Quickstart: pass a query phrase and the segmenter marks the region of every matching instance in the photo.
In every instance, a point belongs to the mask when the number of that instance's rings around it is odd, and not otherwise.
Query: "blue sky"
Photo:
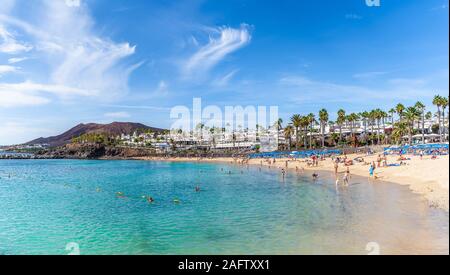
[[[248,105],[279,106],[280,116],[286,120],[294,113],[306,114],[326,107],[333,119],[339,107],[356,112],[378,108],[389,109],[397,103],[413,104],[420,99],[434,110],[430,103],[435,94],[448,95],[449,53],[448,0],[381,0],[381,7],[368,7],[363,0],[333,1],[329,0],[263,1],[229,0],[199,1],[138,0],[134,1],[116,0],[0,0],[0,144],[10,144],[22,142],[38,137],[58,134],[79,123],[123,121],[141,122],[156,127],[170,127],[169,109],[177,105],[191,106],[193,97],[201,97],[205,105]]]

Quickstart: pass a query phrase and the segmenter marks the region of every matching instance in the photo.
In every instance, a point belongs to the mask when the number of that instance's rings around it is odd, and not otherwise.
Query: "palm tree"
[[[400,104],[397,104],[396,108],[396,112],[399,116],[399,120],[400,122],[403,118],[403,113],[405,109],[405,106],[404,105],[399,103]]]
[[[319,111],[319,116],[321,132],[322,140],[322,147],[325,147],[325,127],[329,119],[329,117],[328,113],[326,109],[323,109]]]
[[[393,129],[392,136],[393,140],[398,144],[400,140],[401,141],[403,136],[406,134],[407,134],[408,128],[407,123],[405,122],[401,121],[395,124]]]
[[[304,144],[305,150],[307,147],[307,135],[308,129],[307,131],[310,121],[308,116],[303,116],[301,119],[301,126],[304,132],[303,134],[304,140]]]
[[[374,110],[374,119],[376,120],[377,126],[377,145],[381,144],[380,143],[380,123],[383,116],[383,111],[381,109],[378,109]]]
[[[199,123],[196,128],[198,129],[196,130],[200,130],[200,143],[204,142],[203,141],[203,129],[205,128],[205,124],[201,123]]]
[[[447,108],[449,104],[449,102],[448,98],[444,97],[441,97],[442,114],[442,118],[443,132],[444,140],[446,140],[445,121],[445,111]]]
[[[372,110],[372,112],[371,110],[369,114],[369,118],[371,129],[371,144],[374,145],[374,141],[373,137],[374,133],[374,126],[377,114],[376,115],[376,110]]]
[[[414,127],[414,123],[416,119],[420,118],[420,112],[414,107],[408,107],[405,112],[404,115],[405,122],[407,123],[408,128],[409,144],[412,145],[412,135]]]
[[[386,120],[389,116],[388,113],[384,112],[386,111],[381,111],[382,127],[383,131],[383,135],[385,135],[386,124]],[[383,143],[383,145],[386,141],[386,138],[385,136]]]
[[[291,150],[292,144],[292,135],[294,134],[294,130],[293,126],[289,125],[284,129],[284,132],[285,140],[286,138],[289,142],[289,146],[288,150]]]
[[[428,111],[425,115],[425,119],[429,121],[431,121],[433,117],[433,115],[431,111]],[[432,128],[432,123],[431,126]]]
[[[311,150],[313,144],[312,143],[312,139],[314,123],[316,122],[315,117],[316,116],[312,113],[311,113],[307,116],[308,118],[308,120],[310,124],[309,127],[310,125],[310,137],[309,144]]]
[[[339,142],[342,142],[342,126],[345,122],[346,118],[346,114],[345,110],[341,109],[338,112],[338,117],[336,121],[339,127],[340,134],[339,135]]]
[[[391,120],[391,124],[393,128],[394,125],[394,114],[396,113],[396,109],[392,108],[391,108],[388,113],[390,114]]]
[[[277,137],[279,141],[280,138],[280,132],[283,128],[282,123],[283,125],[283,120],[280,118],[276,121],[275,126],[277,130]]]
[[[299,130],[301,126],[302,119],[301,115],[297,114],[296,114],[292,116],[291,121],[294,127],[295,127],[296,135],[296,150],[298,150],[299,138],[300,130]]]
[[[364,135],[367,136],[367,131],[368,121],[370,116],[369,112],[365,111],[361,113],[358,115],[362,118],[364,126]]]
[[[437,116],[438,116],[439,132],[440,141],[442,142],[442,137],[441,120],[441,112],[442,100],[441,96],[437,95],[436,95],[433,100],[433,105],[437,106],[438,111]]]
[[[354,120],[352,119],[355,118],[351,115],[353,115],[353,113],[351,114],[346,116],[345,119],[346,120],[348,124],[346,125],[350,127],[350,132],[352,138],[353,136],[353,124]]]
[[[415,108],[420,112],[421,116],[421,125],[422,139],[422,143],[425,144],[425,110],[425,105],[421,102],[420,101],[415,104]]]
[[[216,140],[215,136],[216,132],[216,128],[215,127],[211,127],[209,131],[210,131],[210,135],[212,136],[212,143],[214,149],[216,146]]]
[[[346,116],[346,120],[348,123],[350,127],[351,138],[353,141],[354,133],[354,125],[356,114],[352,113],[350,115]]]

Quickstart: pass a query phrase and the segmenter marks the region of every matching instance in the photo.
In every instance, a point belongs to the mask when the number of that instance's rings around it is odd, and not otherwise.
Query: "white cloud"
[[[72,98],[75,96],[88,96],[92,95],[92,91],[88,91],[70,87],[58,85],[52,85],[40,84],[27,81],[28,82],[16,83],[0,83],[0,107],[16,107],[40,105],[46,104],[50,102],[50,99],[45,95],[55,95],[64,98]]]
[[[24,92],[16,91],[8,91],[8,94],[3,94],[2,88],[0,88],[0,107],[8,108],[19,107],[30,106],[34,106],[41,105],[49,103],[49,99],[46,98],[38,95],[28,94]]]
[[[387,74],[387,72],[364,72],[366,73],[361,73],[355,74],[354,73],[353,78],[360,79],[371,79]]]
[[[97,100],[111,101],[126,94],[128,90],[128,77],[140,64],[129,65],[124,63],[125,59],[135,53],[136,48],[127,42],[119,43],[113,42],[109,38],[101,37],[93,31],[94,22],[85,5],[78,5],[79,1],[66,1],[40,0],[41,4],[39,9],[34,12],[38,20],[29,19],[29,22],[7,15],[0,15],[0,23],[24,33],[33,45],[35,50],[33,58],[37,60],[43,65],[47,65],[48,72],[36,72],[40,74],[45,73],[47,78],[46,82],[39,78],[45,85],[60,87],[69,87],[74,91],[84,91],[79,95],[97,97]],[[12,62],[24,61],[15,58]],[[33,79],[33,72],[30,72],[30,79]]]
[[[17,58],[12,58],[8,59],[8,63],[10,64],[14,64],[22,62],[28,60],[28,58],[26,57],[15,57]]]
[[[79,0],[65,0],[66,5],[69,7],[80,7],[81,1]]]
[[[131,117],[129,113],[125,112],[113,112],[109,113],[105,113],[104,116],[110,118],[127,118]]]
[[[18,42],[13,35],[9,32],[8,32],[4,26],[0,25],[0,53],[10,54],[14,54],[31,51],[33,47],[27,44]]]
[[[157,87],[150,95],[151,98],[155,98],[168,96],[170,91],[169,90],[169,85],[166,81],[162,80],[158,83],[158,85]]]
[[[0,121],[0,129],[3,129],[0,132],[0,145],[8,145],[24,143],[43,135],[49,135],[55,133],[45,127],[47,126],[36,126],[37,121],[30,121],[30,119],[20,120],[16,119],[4,122]]]
[[[443,10],[448,9],[449,6],[448,3],[444,3],[438,6],[433,7],[431,10],[434,11],[439,10]]]
[[[228,27],[213,29],[213,33],[217,37],[210,37],[209,42],[192,55],[183,66],[183,72],[185,76],[192,76],[192,75],[205,73],[216,65],[228,55],[245,46],[251,41],[251,37],[248,26],[243,23],[239,29],[235,29]]]
[[[227,86],[231,80],[239,71],[239,68],[228,73],[214,82],[214,85],[221,87]]]
[[[0,77],[4,74],[9,73],[13,73],[18,71],[18,68],[13,66],[5,65],[0,65]]]
[[[325,81],[317,81],[301,76],[291,76],[280,79],[280,83],[286,88],[290,88],[290,92],[286,91],[286,97],[292,98],[295,103],[319,103],[324,105],[335,102],[356,103],[367,103],[371,101],[375,104],[380,101],[393,100],[408,100],[412,99],[416,100],[422,98],[431,96],[433,92],[433,77],[426,79],[391,79],[386,82],[386,87],[381,88],[376,86],[376,88],[356,85],[339,84]],[[448,87],[445,89],[448,91]]]
[[[9,13],[12,8],[13,8],[15,4],[15,0],[2,0],[1,2],[0,9],[0,13]]]

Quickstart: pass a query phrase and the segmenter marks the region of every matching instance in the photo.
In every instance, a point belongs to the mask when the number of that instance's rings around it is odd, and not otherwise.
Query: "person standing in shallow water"
[[[339,163],[339,158],[338,158],[334,161],[334,165],[335,175],[339,174],[338,173]]]
[[[375,171],[376,167],[375,162],[372,162],[372,163],[369,168],[369,174],[370,178],[375,178]]]
[[[344,175],[343,179],[344,185],[348,186],[349,185],[350,171],[348,168]]]

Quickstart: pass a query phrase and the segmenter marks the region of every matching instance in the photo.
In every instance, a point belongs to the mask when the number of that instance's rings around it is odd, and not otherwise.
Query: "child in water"
[[[312,176],[313,178],[313,180],[317,180],[319,176],[315,171]]]

